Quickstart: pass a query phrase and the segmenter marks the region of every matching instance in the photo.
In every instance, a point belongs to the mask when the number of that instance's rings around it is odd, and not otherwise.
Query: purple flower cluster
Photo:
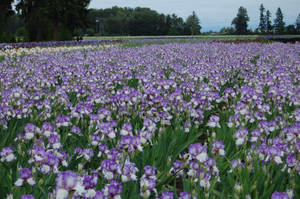
[[[154,167],[149,166],[145,166],[144,169],[144,174],[141,178],[140,183],[140,196],[143,198],[149,198],[152,192],[153,192],[156,194],[157,194],[156,185],[156,168]]]
[[[44,51],[37,54],[7,56],[0,64],[0,166],[13,182],[5,196],[24,190],[44,188],[51,198],[121,198],[122,194],[131,194],[127,187],[134,186],[133,192],[143,198],[172,198],[189,199],[197,197],[200,190],[206,197],[210,197],[211,190],[227,187],[221,179],[227,179],[225,175],[230,175],[230,179],[238,179],[242,172],[249,172],[254,181],[258,164],[262,168],[261,172],[269,179],[269,172],[282,173],[285,178],[291,178],[284,187],[294,189],[295,185],[294,179],[300,176],[300,98],[299,43],[289,45],[276,43],[266,45],[256,44],[239,44],[203,42],[195,43],[177,43],[129,48],[112,47],[104,50],[100,48],[51,52]],[[241,181],[227,186],[232,191],[231,196],[245,190]],[[293,198],[289,192],[277,192],[273,191],[272,198]],[[180,186],[185,183],[189,183],[189,192]],[[54,43],[28,45],[52,46]],[[22,198],[33,198],[33,195],[23,195]],[[248,198],[256,194],[246,193]]]
[[[13,148],[15,147],[5,147],[3,148],[2,149],[0,153],[1,161],[1,162],[5,162],[3,161],[10,162],[16,160],[16,156],[14,155]]]
[[[32,172],[29,168],[24,168],[19,171],[19,177],[15,183],[14,182],[15,186],[23,186],[24,182],[24,181],[28,183],[28,184],[32,186],[36,183],[33,177]]]

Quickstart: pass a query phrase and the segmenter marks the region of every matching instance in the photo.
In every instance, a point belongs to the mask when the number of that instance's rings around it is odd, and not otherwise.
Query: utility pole
[[[104,34],[104,18],[100,18],[99,21],[99,32],[102,37]]]
[[[95,32],[96,34],[100,31],[99,30],[98,26],[99,20],[97,17],[96,19],[95,23],[96,22]]]

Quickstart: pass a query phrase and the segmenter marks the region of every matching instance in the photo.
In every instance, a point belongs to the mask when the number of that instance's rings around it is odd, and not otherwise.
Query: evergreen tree
[[[299,14],[296,20],[295,26],[297,27],[295,27],[298,33],[300,33],[300,14]]]
[[[170,17],[170,25],[171,23],[170,28],[168,34],[169,35],[180,35],[184,34],[184,21],[180,16],[179,18],[176,14],[172,14]]]
[[[248,16],[246,8],[245,8],[241,6],[238,11],[237,16],[233,19],[232,24],[233,25],[235,26],[236,33],[239,34],[246,34],[247,32],[248,23],[249,19],[249,16]]]
[[[200,34],[201,27],[200,25],[200,21],[198,17],[194,11],[193,11],[192,15],[190,15],[187,19],[185,24],[186,34],[196,35]]]
[[[265,19],[266,23],[266,32],[270,34],[272,31],[272,25],[271,18],[271,14],[269,10],[267,10],[266,15],[266,21]]]
[[[260,18],[259,27],[258,27],[261,33],[265,33],[266,31],[266,18],[264,13],[265,11],[265,9],[262,3],[260,6]]]
[[[283,15],[281,10],[280,7],[279,7],[276,12],[276,17],[274,21],[274,29],[275,33],[280,34],[282,34],[283,33],[285,28],[285,24],[283,20]]]

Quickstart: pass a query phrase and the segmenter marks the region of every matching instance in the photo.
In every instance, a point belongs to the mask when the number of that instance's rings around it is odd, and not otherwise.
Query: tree
[[[168,34],[169,35],[180,35],[184,34],[184,21],[180,16],[179,18],[176,14],[172,14],[170,17],[170,28]]]
[[[300,14],[299,14],[296,20],[295,26],[297,27],[295,27],[298,33],[300,33]]]
[[[159,35],[167,35],[170,28],[170,15],[165,16],[164,14],[160,14],[159,17],[158,29]]]
[[[15,39],[13,37],[9,32],[9,31],[7,27],[8,20],[10,17],[10,16],[14,15],[14,11],[12,10],[12,6],[11,6],[14,0],[1,0],[0,7],[0,42],[9,42]]]
[[[148,8],[143,8],[137,7],[133,12],[131,17],[128,20],[128,30],[130,35],[158,35],[159,33],[158,28],[159,30],[159,23],[160,19],[159,14],[155,11]]]
[[[234,34],[235,30],[233,27],[224,27],[220,30],[220,34],[226,35],[230,35]]]
[[[266,23],[266,32],[270,34],[272,31],[271,16],[271,14],[269,10],[267,10],[266,15],[266,21],[265,19]]]
[[[46,17],[46,12],[48,11],[44,8],[47,4],[47,0],[19,0],[17,5],[16,7],[21,16],[24,20],[27,32],[28,32],[28,36],[27,40],[32,41],[37,41],[50,39],[48,37],[49,32],[48,28],[49,26],[49,22]]]
[[[200,25],[200,21],[198,17],[194,11],[193,11],[192,15],[189,16],[186,21],[185,26],[185,30],[186,28],[185,33],[187,34],[196,35],[200,34],[200,32],[202,27]]]
[[[233,25],[235,26],[236,33],[239,34],[246,34],[247,32],[248,23],[249,19],[249,16],[248,16],[246,8],[245,8],[241,6],[238,10],[237,16],[233,19],[232,24]]]
[[[296,25],[291,24],[285,27],[285,33],[288,34],[296,34],[297,32],[295,26]]]
[[[265,33],[266,31],[266,18],[264,14],[265,10],[264,6],[263,5],[262,3],[260,6],[260,18],[259,27],[258,27],[261,33]]]
[[[4,26],[7,21],[8,18],[14,14],[14,11],[12,10],[12,6],[11,6],[14,1],[15,0],[1,0],[0,7],[1,12],[0,13],[0,28],[1,28],[0,30],[3,30]]]
[[[276,18],[274,20],[274,29],[275,33],[280,34],[282,34],[283,33],[285,28],[285,24],[283,20],[283,15],[281,10],[280,7],[279,7],[276,12]]]
[[[134,9],[132,8],[122,8],[114,6],[115,7],[103,9],[89,9],[88,18],[90,22],[84,32],[87,33],[87,29],[95,29],[96,34],[98,32],[96,23],[95,23],[97,19],[101,19],[105,22],[103,24],[104,26],[106,35],[168,35],[166,34],[176,35],[183,34],[184,22],[182,18],[178,17],[174,14],[170,15],[166,15],[158,13],[155,11],[148,8],[144,8],[138,7]]]
[[[73,31],[77,28],[83,27],[87,22],[87,7],[89,4],[90,0],[70,0],[66,1],[56,0],[18,0],[16,8],[21,14],[21,15],[25,20],[26,28],[29,34],[29,40],[33,41],[48,40],[56,40],[71,39]]]

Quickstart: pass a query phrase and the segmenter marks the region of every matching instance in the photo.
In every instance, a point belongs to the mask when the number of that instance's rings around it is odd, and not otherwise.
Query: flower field
[[[93,47],[73,47],[73,50],[48,50],[44,47],[42,52],[4,54],[0,64],[0,198],[14,198],[31,199],[47,198],[68,199],[72,198],[113,199],[125,198],[190,199],[198,198],[295,199],[300,198],[300,43],[286,44],[276,42],[267,44],[255,43],[188,42],[132,47],[111,46],[107,48]]]
[[[106,39],[108,40],[91,40],[73,41],[56,41],[38,42],[28,42],[10,43],[1,43],[0,46],[0,50],[12,49],[25,48],[45,47],[51,47],[66,46],[70,47],[75,46],[94,45],[99,45],[103,44],[121,42],[120,40],[110,40]]]

